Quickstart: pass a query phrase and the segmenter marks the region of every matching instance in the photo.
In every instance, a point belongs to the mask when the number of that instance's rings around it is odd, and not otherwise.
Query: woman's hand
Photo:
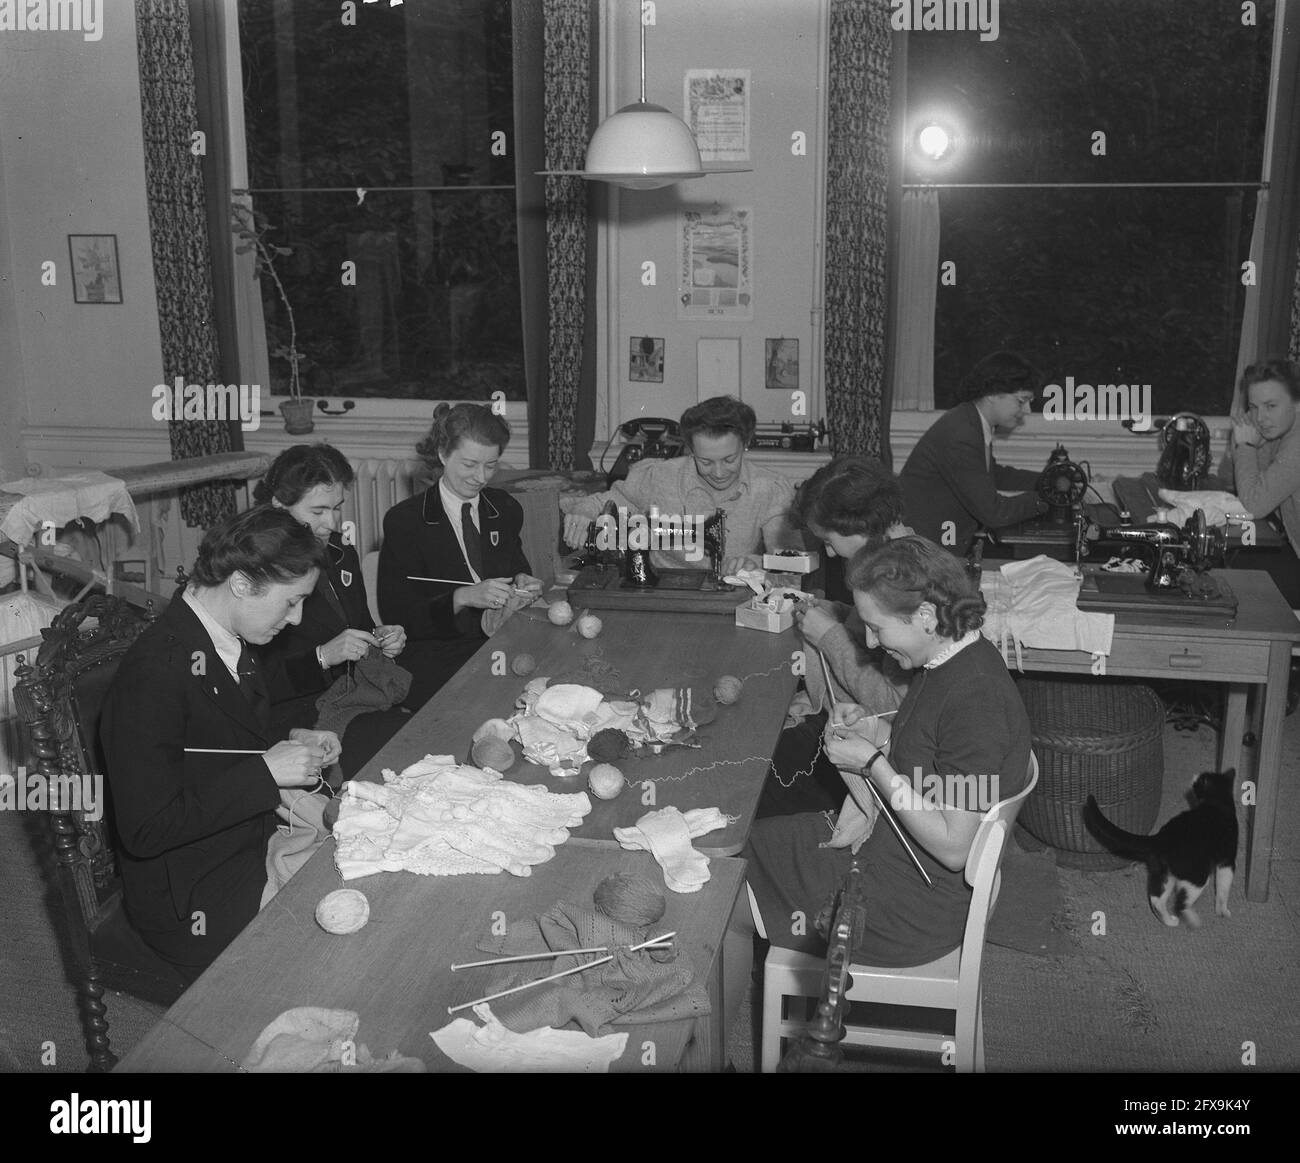
[[[378,639],[371,633],[359,629],[348,628],[320,647],[320,656],[327,668],[347,662],[357,661],[365,657],[370,647],[380,645]]]
[[[291,741],[319,748],[323,753],[323,767],[327,767],[338,761],[342,753],[341,742],[337,733],[331,731],[296,728],[290,731],[289,736]]]
[[[814,647],[818,647],[825,636],[832,629],[841,624],[825,603],[814,600],[809,602],[796,604],[793,614],[795,623],[807,643]]]
[[[403,627],[399,625],[383,625],[375,627],[374,633],[378,644],[387,658],[394,658],[402,652],[406,643],[406,633]]]
[[[513,580],[513,584],[516,590],[526,591],[529,596],[530,603],[543,595],[545,586],[542,580],[525,573],[518,573]]]
[[[501,577],[482,580],[476,585],[461,587],[455,591],[461,608],[468,606],[487,610],[503,608],[512,596],[512,584],[509,578]]]
[[[312,786],[318,781],[321,769],[325,762],[325,751],[322,747],[302,742],[284,740],[276,744],[262,755],[277,786],[282,788]]]
[[[745,555],[732,557],[725,559],[722,565],[722,576],[734,576],[743,570],[762,570],[762,559],[754,555]]]
[[[564,517],[564,525],[563,534],[566,545],[571,549],[581,549],[585,547],[588,529],[592,519],[583,515],[575,513],[567,513]]]
[[[1233,439],[1234,445],[1247,446],[1257,446],[1262,443],[1262,437],[1254,425],[1244,414],[1239,413],[1232,416],[1233,426]]]
[[[839,848],[849,847],[854,856],[873,830],[878,814],[874,800],[870,801],[870,813],[866,814],[851,794],[846,798],[838,816],[831,838],[820,847]]]
[[[827,729],[828,733],[837,733],[842,736],[855,736],[863,739],[882,749],[887,749],[890,733],[890,724],[877,715],[870,714],[860,705],[848,702],[839,702],[834,704],[828,719]]]

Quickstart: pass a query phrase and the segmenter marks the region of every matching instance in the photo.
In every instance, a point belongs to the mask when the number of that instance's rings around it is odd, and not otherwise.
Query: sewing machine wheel
[[[1040,476],[1037,486],[1037,492],[1040,498],[1054,509],[1068,509],[1081,502],[1089,484],[1088,476],[1081,466],[1069,460],[1063,460],[1049,464]]]
[[[1188,411],[1172,415],[1159,431],[1159,445],[1161,450],[1155,475],[1165,488],[1188,490],[1200,488],[1209,471],[1210,453],[1210,432],[1200,416]]]

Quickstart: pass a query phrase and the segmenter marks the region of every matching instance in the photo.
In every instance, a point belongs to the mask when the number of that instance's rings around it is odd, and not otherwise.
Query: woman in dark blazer
[[[100,730],[121,850],[120,863],[127,914],[143,939],[191,982],[257,913],[265,885],[267,844],[276,827],[281,788],[312,786],[322,767],[338,758],[339,742],[334,733],[296,730],[284,739],[271,730],[266,686],[249,645],[263,643],[300,619],[302,602],[315,586],[324,552],[309,530],[283,511],[259,506],[217,525],[204,536],[189,583],[124,656],[106,697]]]
[[[317,719],[316,699],[373,647],[392,659],[403,653],[407,637],[402,625],[373,625],[358,554],[352,540],[339,532],[344,494],[354,481],[354,473],[345,456],[329,444],[295,445],[278,455],[254,490],[254,501],[286,510],[315,535],[327,556],[314,591],[303,601],[301,622],[287,627],[258,651],[272,701],[272,722],[274,731],[313,726]],[[375,711],[352,719],[345,734],[343,774],[351,777],[404,722],[404,713]]]
[[[907,524],[917,533],[962,556],[967,553],[974,533],[982,527],[993,530],[1024,521],[1048,510],[1033,491],[1004,498],[998,491],[1032,490],[1040,473],[997,464],[992,452],[993,436],[999,428],[1012,431],[1022,424],[1040,385],[1036,372],[1024,359],[1007,352],[998,352],[980,361],[961,384],[962,402],[947,411],[919,439],[899,476]]]
[[[408,704],[414,706],[433,694],[485,641],[484,616],[490,612],[521,608],[541,594],[542,583],[532,575],[520,539],[523,517],[521,505],[506,492],[488,487],[510,436],[509,425],[488,407],[469,404],[441,405],[436,409],[430,433],[416,449],[440,478],[423,492],[396,505],[386,514],[378,575],[378,597],[381,616],[406,627],[413,664],[406,664],[415,676]]]

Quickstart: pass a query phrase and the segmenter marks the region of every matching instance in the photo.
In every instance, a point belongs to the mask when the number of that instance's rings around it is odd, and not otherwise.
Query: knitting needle
[[[183,749],[185,753],[226,754],[237,754],[262,755],[266,753],[263,749],[234,749],[212,748],[192,748],[188,747]]]
[[[420,577],[408,575],[405,580],[446,584],[458,586],[471,586],[477,583],[467,579],[458,580],[426,577]],[[512,586],[512,591],[521,596],[527,595],[531,596],[532,591],[526,590],[516,586]]]
[[[834,690],[831,673],[826,659],[823,653],[818,648],[816,651],[822,667],[824,677],[827,687],[827,694],[833,696]],[[877,714],[871,717],[879,718],[886,717],[896,714],[897,710],[893,710]],[[837,732],[836,737],[842,737]]]
[[[452,1007],[448,1007],[447,1012],[451,1014],[481,1004],[542,984],[612,961],[615,956],[611,954],[540,979],[523,984],[476,1000]],[[677,935],[675,930],[632,947],[628,951],[637,951],[645,947],[661,943]]]
[[[510,956],[467,963],[451,964],[451,971],[523,961],[574,955],[579,955],[608,952],[610,947],[593,947],[582,949],[540,952]],[[667,947],[671,945],[670,941],[659,939],[647,947]]]

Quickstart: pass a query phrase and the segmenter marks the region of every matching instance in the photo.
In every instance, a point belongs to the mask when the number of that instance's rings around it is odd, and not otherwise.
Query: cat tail
[[[1083,818],[1089,830],[1107,849],[1117,855],[1136,860],[1146,860],[1153,850],[1151,838],[1128,832],[1115,825],[1102,814],[1094,796],[1089,795],[1083,810]]]

